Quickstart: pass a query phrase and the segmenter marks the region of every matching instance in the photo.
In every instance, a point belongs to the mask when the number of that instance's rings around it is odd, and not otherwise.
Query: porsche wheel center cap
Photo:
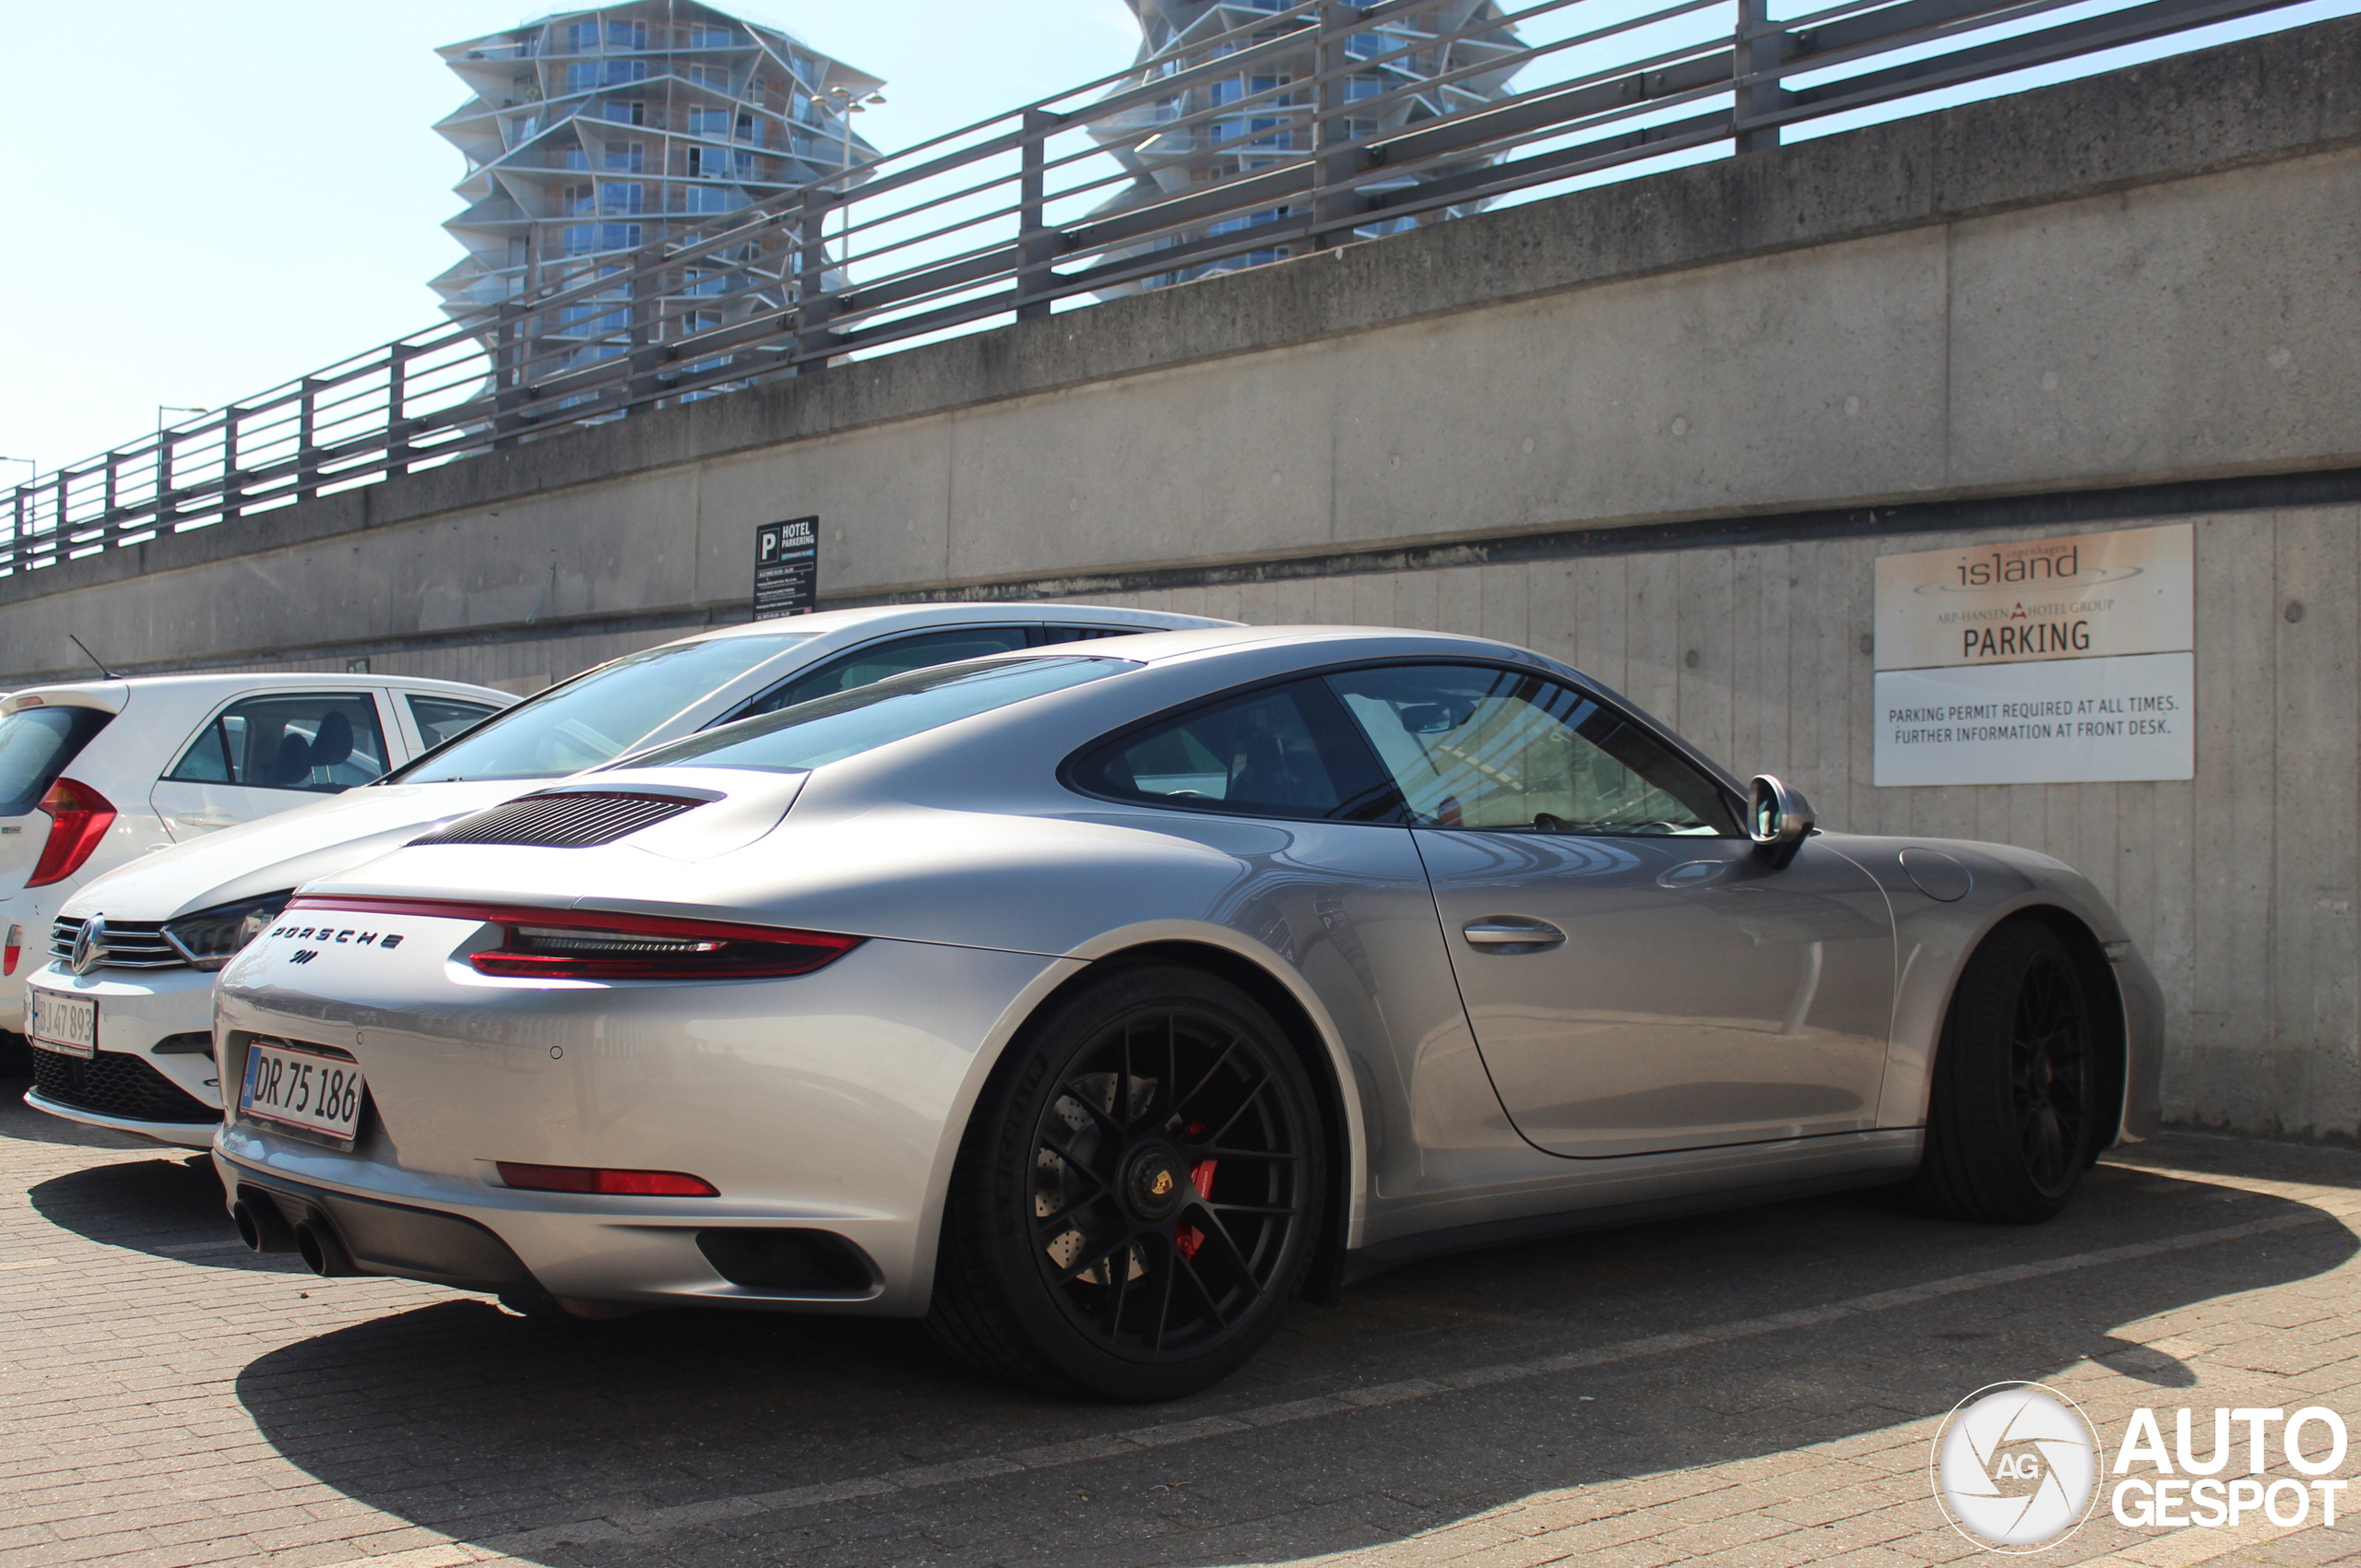
[[[1124,1184],[1132,1206],[1144,1219],[1157,1220],[1169,1217],[1182,1203],[1186,1189],[1185,1169],[1176,1150],[1157,1143],[1141,1147],[1130,1159]]]

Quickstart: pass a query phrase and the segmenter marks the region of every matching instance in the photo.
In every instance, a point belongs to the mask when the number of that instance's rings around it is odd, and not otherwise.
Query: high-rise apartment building
[[[1275,37],[1293,37],[1300,45],[1260,55],[1236,77],[1207,76],[1156,102],[1093,124],[1092,134],[1133,176],[1133,184],[1098,208],[1103,214],[1145,207],[1238,175],[1307,159],[1312,151],[1311,90],[1288,90],[1314,71],[1313,29],[1304,17],[1275,22],[1296,0],[1127,0],[1144,32],[1136,72],[1116,90],[1129,91]],[[1448,0],[1348,37],[1347,54],[1367,65],[1347,82],[1346,101],[1369,106],[1349,115],[1352,137],[1366,140],[1491,104],[1507,96],[1507,83],[1519,66],[1520,42],[1493,0]],[[1156,276],[1107,292],[1122,293],[1282,258],[1291,250],[1279,244]],[[1356,227],[1367,238],[1475,209],[1483,204],[1470,201],[1418,218],[1385,220]],[[1207,232],[1243,231],[1289,216],[1289,208],[1215,223]],[[1430,169],[1368,187],[1376,191],[1458,172],[1456,167]],[[1192,116],[1192,123],[1163,131],[1157,127]],[[1228,103],[1240,106],[1232,116],[1214,113]]]
[[[454,316],[622,268],[625,253],[686,227],[827,180],[876,154],[849,126],[856,106],[875,99],[881,80],[809,49],[794,38],[692,0],[640,0],[562,13],[437,51],[469,90],[469,101],[435,126],[468,157],[468,174],[456,187],[469,206],[445,224],[469,255],[433,283]],[[751,253],[720,255],[677,283],[693,299],[666,305],[685,331],[791,304],[771,267]],[[628,345],[618,336],[630,311],[629,283],[620,281],[611,297],[564,309],[552,337],[538,337],[530,351],[542,365],[620,355]]]

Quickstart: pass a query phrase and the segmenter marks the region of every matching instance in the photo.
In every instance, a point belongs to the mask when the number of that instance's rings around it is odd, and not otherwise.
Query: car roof
[[[786,634],[816,636],[858,631],[888,632],[908,626],[1046,622],[1077,624],[1131,625],[1161,628],[1208,628],[1237,624],[1216,618],[1128,607],[1041,601],[978,601],[925,602],[852,607],[704,629],[675,641],[686,642],[734,636]]]
[[[161,690],[204,698],[252,690],[368,690],[389,685],[481,701],[504,707],[518,700],[514,695],[481,686],[445,680],[395,675],[273,671],[128,677],[40,684],[20,689],[0,699],[0,717],[27,707],[57,706],[90,707],[118,712],[134,692]]]
[[[1503,658],[1554,666],[1558,663],[1522,647],[1500,640],[1415,628],[1320,624],[1257,626],[1227,624],[1145,633],[1124,638],[1119,649],[1092,647],[1087,652],[1145,663],[1164,663],[1250,646],[1335,643],[1338,659],[1354,658],[1356,645],[1382,645],[1392,650],[1430,645],[1437,654],[1465,657]],[[1032,654],[1085,651],[1072,648],[1031,649]],[[997,658],[1019,658],[1021,654],[1003,654]]]

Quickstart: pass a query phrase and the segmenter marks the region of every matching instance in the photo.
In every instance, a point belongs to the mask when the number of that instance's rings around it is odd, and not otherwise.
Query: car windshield
[[[777,771],[811,769],[973,716],[1135,668],[1136,661],[1096,657],[1044,656],[968,661],[931,667],[730,724],[617,762],[616,766],[640,767],[689,765]]]
[[[391,776],[387,782],[537,778],[570,774],[608,762],[692,704],[779,654],[809,639],[813,634],[727,636],[667,645],[608,662],[500,713],[445,746]]]

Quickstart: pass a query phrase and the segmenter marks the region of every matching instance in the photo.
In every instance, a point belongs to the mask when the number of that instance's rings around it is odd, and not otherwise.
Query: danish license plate
[[[57,1053],[86,1059],[95,1057],[98,1006],[95,999],[66,996],[29,986],[28,991],[28,1037],[36,1046]]]
[[[366,1088],[362,1075],[354,1063],[319,1053],[256,1041],[249,1045],[240,1101],[240,1113],[248,1119],[278,1123],[349,1144],[354,1138]]]

